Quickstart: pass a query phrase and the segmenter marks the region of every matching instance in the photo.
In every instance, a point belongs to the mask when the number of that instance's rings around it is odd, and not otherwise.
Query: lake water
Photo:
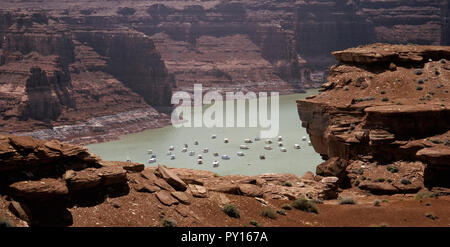
[[[153,166],[162,164],[173,167],[209,170],[221,175],[239,174],[246,175],[257,175],[265,173],[291,173],[300,176],[307,171],[315,171],[316,166],[322,162],[321,158],[308,143],[309,138],[306,131],[302,126],[297,111],[296,100],[301,99],[313,94],[317,94],[317,90],[309,90],[304,94],[297,94],[280,96],[280,109],[279,113],[280,121],[280,128],[279,135],[283,137],[283,144],[288,152],[281,152],[279,147],[277,138],[272,138],[273,143],[270,151],[263,149],[267,145],[264,140],[254,141],[255,137],[259,136],[261,128],[242,127],[238,128],[176,128],[172,126],[167,126],[163,128],[149,130],[138,133],[122,136],[119,140],[89,145],[88,149],[92,152],[99,155],[105,160],[125,161],[128,157],[134,162],[138,162]],[[156,156],[157,162],[152,164],[148,163],[150,156],[147,152],[150,148]],[[240,145],[244,145],[245,138],[254,140],[253,144],[245,144],[251,149],[247,150],[240,150]],[[174,146],[172,153],[176,157],[173,161],[167,154],[170,146]],[[197,164],[197,157],[200,153],[203,157],[203,164]],[[181,152],[184,144],[188,144],[188,149],[186,153]],[[223,160],[220,156],[225,154],[229,156],[231,160]],[[215,160],[219,161],[219,167],[212,167]],[[267,159],[263,160],[259,158],[260,154],[264,154]],[[299,144],[301,149],[295,149],[293,144]],[[209,148],[209,153],[203,153],[203,148]],[[195,156],[189,156],[189,151],[195,151]],[[236,154],[241,151],[246,155],[241,157]],[[224,143],[224,138],[228,138],[230,143]],[[302,136],[308,137],[307,141],[302,140]],[[215,151],[219,153],[219,157],[214,156]],[[212,139],[211,135],[216,135],[217,139]],[[198,141],[200,145],[194,145],[194,141]],[[270,111],[270,97],[268,107]]]

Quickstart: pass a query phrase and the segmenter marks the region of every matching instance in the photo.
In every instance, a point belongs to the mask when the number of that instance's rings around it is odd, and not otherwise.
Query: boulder
[[[168,182],[171,186],[177,190],[181,191],[185,191],[187,188],[187,187],[186,183],[182,180],[174,173],[168,169],[162,166],[158,166],[157,170],[157,174],[162,178]]]
[[[204,187],[203,186],[190,184],[188,187],[191,193],[194,197],[203,198],[207,198],[208,196],[208,190]]]
[[[38,201],[43,201],[52,199],[58,197],[64,196],[68,194],[68,189],[65,182],[61,180],[48,178],[45,178],[38,181],[23,181],[14,183],[10,185],[10,195],[15,198],[22,198],[27,200]]]
[[[360,189],[369,191],[374,194],[393,194],[398,193],[399,190],[395,187],[392,185],[388,183],[364,183],[359,186]]]
[[[161,190],[161,188],[155,185],[153,185],[146,183],[139,183],[134,185],[135,190],[139,192],[145,192],[152,193],[157,192]]]
[[[316,174],[327,177],[332,176],[337,177],[341,177],[345,174],[345,170],[347,166],[347,161],[343,160],[338,157],[333,157],[318,165],[316,169]]]
[[[252,197],[261,197],[263,196],[263,192],[261,188],[259,186],[251,184],[243,184],[239,185],[239,190],[240,194],[245,196]]]
[[[143,171],[145,167],[145,165],[140,163],[127,162],[111,161],[101,161],[101,165],[106,167],[109,166],[119,166],[121,167],[129,173],[138,173]]]
[[[171,192],[171,195],[175,198],[180,202],[183,204],[189,205],[190,204],[190,200],[188,196],[185,192],[177,191],[173,191],[175,192]]]
[[[240,194],[239,185],[230,183],[223,182],[221,183],[216,183],[208,187],[209,190],[212,191],[224,193],[233,194]]]
[[[100,185],[102,179],[95,168],[88,168],[83,170],[75,172],[75,171],[70,170],[65,173],[64,178],[65,179],[70,190],[82,190],[91,189]]]
[[[172,196],[169,191],[160,191],[155,193],[156,196],[161,203],[167,206],[169,206],[179,204],[178,200],[173,197]]]
[[[145,170],[141,172],[141,176],[146,179],[152,184],[157,186],[163,190],[171,191],[175,191],[175,189],[167,183],[164,179],[160,178],[155,175],[153,170],[149,169],[143,169]]]
[[[106,186],[118,184],[122,184],[126,183],[127,179],[126,174],[126,170],[125,170],[120,166],[106,166],[108,167],[103,167],[97,170],[97,174],[101,177],[101,180],[102,186]]]
[[[167,183],[164,179],[158,178],[157,179],[153,181],[154,185],[155,185],[164,190],[169,191],[175,191],[175,189]]]
[[[321,182],[323,183],[336,184],[339,180],[339,178],[335,177],[324,177],[326,178],[322,178]]]
[[[300,178],[306,180],[310,180],[314,181],[315,176],[313,172],[309,171],[308,171]]]

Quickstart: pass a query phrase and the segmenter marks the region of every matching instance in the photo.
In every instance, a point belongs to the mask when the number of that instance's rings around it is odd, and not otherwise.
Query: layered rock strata
[[[317,170],[318,175],[336,176],[341,178],[341,186],[347,187],[352,186],[376,193],[401,193],[416,192],[425,187],[448,187],[450,143],[449,70],[450,48],[439,46],[413,46],[375,44],[367,46],[334,52],[339,64],[331,68],[327,83],[323,85],[320,95],[297,101],[300,118],[310,137],[315,150],[327,161],[319,166]]]

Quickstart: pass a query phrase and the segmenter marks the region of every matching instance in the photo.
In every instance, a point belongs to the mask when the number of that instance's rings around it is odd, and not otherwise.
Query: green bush
[[[281,209],[282,210],[277,210],[277,213],[284,216],[286,215],[286,211]]]
[[[293,207],[299,210],[307,212],[314,213],[318,214],[319,212],[317,206],[313,203],[307,199],[303,198],[298,198],[300,199],[296,199],[292,204]]]
[[[374,206],[381,206],[381,201],[377,199],[377,200],[374,201]]]
[[[431,212],[428,213],[427,212],[425,216],[430,219],[435,220],[440,218],[433,213]]]
[[[223,212],[229,216],[235,218],[240,218],[240,214],[239,211],[234,205],[230,204],[227,204],[223,206]]]
[[[424,192],[419,192],[416,194],[414,199],[420,201],[424,200],[422,199],[431,198],[437,198],[437,195],[435,193],[427,191],[422,191]]]
[[[253,220],[251,220],[250,223],[250,225],[252,225],[256,227],[261,227],[261,226],[257,221]]]
[[[163,222],[163,226],[166,227],[176,227],[177,225],[176,221],[174,219],[170,218],[166,219],[164,219]]]
[[[401,182],[402,184],[407,185],[411,184],[411,183],[408,179],[404,178],[401,180]]]
[[[261,214],[264,217],[272,219],[276,219],[277,217],[276,212],[271,208],[264,208]]]
[[[288,187],[292,187],[292,183],[288,181],[286,181],[282,183],[282,185]]]
[[[398,167],[390,165],[388,165],[386,169],[390,172],[393,173],[397,173],[399,171]]]
[[[339,200],[339,204],[342,205],[349,205],[356,204],[356,201],[352,198],[342,198]]]
[[[292,209],[291,205],[287,204],[283,204],[281,207],[282,209],[287,210],[292,210]]]
[[[0,228],[5,227],[14,227],[14,225],[6,219],[0,217]]]

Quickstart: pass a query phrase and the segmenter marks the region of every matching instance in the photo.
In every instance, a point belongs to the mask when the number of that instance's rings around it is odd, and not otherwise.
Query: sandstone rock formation
[[[277,1],[270,0],[212,1],[108,1],[104,0],[66,1],[24,1],[4,0],[0,9],[0,124],[3,132],[25,132],[41,139],[56,139],[81,143],[110,140],[121,134],[162,126],[169,120],[154,109],[165,112],[170,110],[170,98],[173,90],[191,91],[193,83],[202,83],[205,88],[223,91],[277,91],[283,93],[297,92],[302,89],[319,85],[324,81],[327,69],[333,62],[329,52],[375,41],[398,43],[448,44],[448,1],[433,0],[417,1],[396,0],[392,1],[359,0]]]
[[[114,203],[113,199],[130,195],[141,195],[147,204],[158,203],[168,207],[180,204],[195,208],[199,202],[193,199],[216,201],[221,205],[230,201],[225,194],[239,196],[247,200],[291,200],[302,197],[319,200],[337,199],[336,177],[322,182],[306,179],[301,179],[294,175],[286,174],[267,174],[253,177],[243,176],[218,176],[211,172],[177,168],[169,168],[162,166],[144,168],[143,164],[124,162],[103,161],[87,152],[85,148],[76,145],[60,143],[56,141],[38,141],[30,137],[10,136],[0,136],[0,203],[5,197],[10,212],[30,226],[66,226],[74,224],[71,212],[79,207],[91,210],[90,215],[95,214],[96,205],[111,203],[113,207],[119,210],[122,206]],[[186,215],[191,214],[189,208],[179,207],[181,214]],[[286,186],[286,181],[291,186]]]
[[[315,150],[322,155],[326,162],[318,166],[317,175],[339,176],[346,186],[353,186],[376,193],[405,193],[416,192],[425,187],[449,187],[450,121],[449,89],[450,70],[449,72],[450,47],[437,46],[395,45],[374,44],[332,53],[340,63],[331,68],[328,82],[324,84],[320,94],[307,99],[297,101],[300,118],[310,137]]]

